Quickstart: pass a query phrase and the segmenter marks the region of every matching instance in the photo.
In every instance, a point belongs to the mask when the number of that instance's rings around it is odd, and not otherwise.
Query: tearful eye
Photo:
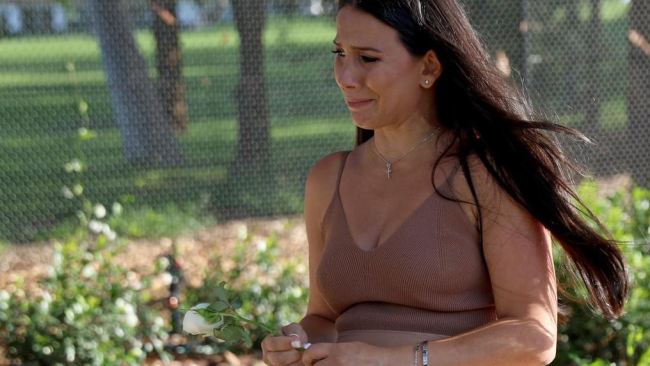
[[[369,63],[373,63],[378,61],[378,59],[373,57],[365,56],[361,56],[361,58],[364,62]]]

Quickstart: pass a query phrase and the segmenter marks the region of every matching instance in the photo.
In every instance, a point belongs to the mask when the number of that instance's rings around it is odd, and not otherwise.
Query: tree
[[[628,36],[630,43],[628,58],[628,97],[627,101],[629,122],[628,127],[627,159],[629,168],[636,183],[646,187],[650,187],[650,165],[647,160],[650,155],[650,123],[650,36],[650,0],[632,0],[629,12],[629,31]]]
[[[590,0],[590,5],[591,11],[587,35],[585,42],[587,47],[586,70],[588,77],[586,81],[586,88],[584,91],[585,121],[585,125],[595,132],[599,129],[600,110],[602,102],[599,92],[602,84],[598,80],[602,80],[600,70],[599,70],[602,58],[600,54],[602,51],[602,27],[600,14],[601,12],[601,0]]]
[[[267,168],[269,163],[270,137],[269,131],[270,127],[264,70],[264,49],[262,41],[262,35],[266,18],[266,0],[240,0],[232,2],[236,25],[240,38],[240,78],[236,93],[238,108],[238,123],[239,127],[237,151],[233,168],[235,172],[248,171],[256,171]]]
[[[504,55],[507,59],[512,69],[516,71],[513,75],[518,82],[526,78],[528,73],[526,60],[528,49],[528,33],[527,24],[528,0],[467,0],[465,5],[472,23],[478,31],[493,57]]]
[[[146,62],[138,50],[132,33],[130,20],[123,0],[90,0],[88,4],[93,21],[94,28],[100,44],[102,59],[107,77],[107,82],[117,125],[122,137],[124,154],[127,161],[133,164],[156,167],[179,165],[183,159],[181,149],[165,113],[152,81],[148,76]]]
[[[154,16],[153,30],[156,43],[156,65],[159,77],[158,86],[160,97],[165,113],[175,131],[185,131],[188,123],[187,110],[187,105],[185,101],[185,85],[182,76],[182,53],[179,40],[179,27],[176,15],[177,0],[150,0],[151,6]]]

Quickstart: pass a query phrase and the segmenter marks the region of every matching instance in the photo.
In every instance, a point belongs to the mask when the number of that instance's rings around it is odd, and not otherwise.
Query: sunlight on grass
[[[626,17],[629,10],[629,2],[620,0],[607,0],[602,2],[601,16],[604,21],[612,21],[620,19]]]
[[[346,119],[334,119],[328,120],[323,119],[319,120],[313,120],[301,123],[300,124],[296,123],[281,127],[275,127],[272,132],[274,140],[278,139],[313,136],[326,136],[329,134],[334,134],[341,133],[353,136],[355,131],[354,126],[350,120]]]
[[[605,129],[620,129],[624,128],[627,124],[628,119],[627,112],[627,107],[625,99],[617,99],[615,100],[610,100],[603,102],[600,111],[600,126]]]

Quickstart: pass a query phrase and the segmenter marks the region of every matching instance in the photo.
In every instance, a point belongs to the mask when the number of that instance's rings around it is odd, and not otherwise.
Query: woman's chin
[[[371,121],[366,118],[359,118],[359,117],[352,114],[352,119],[353,123],[356,127],[368,130],[372,130],[374,129],[373,124]]]

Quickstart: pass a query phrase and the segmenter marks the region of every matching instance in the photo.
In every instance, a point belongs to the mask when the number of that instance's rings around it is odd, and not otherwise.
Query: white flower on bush
[[[83,192],[83,186],[82,186],[79,184],[75,184],[72,189],[73,193],[77,196],[80,196]]]
[[[61,191],[63,195],[66,199],[70,199],[74,198],[74,194],[70,188],[66,186],[64,186]]]
[[[104,228],[104,224],[102,222],[95,220],[90,220],[89,224],[88,225],[89,229],[94,233],[97,234],[101,233]]]
[[[84,311],[84,307],[81,303],[77,302],[75,302],[72,306],[71,308],[73,312],[77,315],[81,315]]]
[[[96,272],[94,266],[91,264],[89,264],[85,266],[84,267],[81,274],[83,278],[90,278],[95,276],[96,274]]]
[[[69,346],[65,348],[66,360],[71,363],[75,361],[76,355],[75,347]]]
[[[139,320],[136,314],[135,307],[130,303],[121,298],[118,298],[115,304],[118,310],[122,312],[124,316],[123,319],[126,325],[130,327],[134,327],[139,324]]]
[[[248,229],[246,224],[242,223],[238,225],[237,225],[236,229],[238,238],[240,240],[245,240],[248,236]]]
[[[160,280],[163,285],[168,286],[172,284],[173,280],[173,276],[168,272],[165,272],[160,275]]]
[[[251,290],[254,294],[259,295],[260,295],[262,290],[261,286],[257,283],[253,283],[251,286]]]
[[[115,216],[119,216],[123,212],[123,208],[121,204],[118,202],[114,202],[112,206],[112,214]]]
[[[190,334],[195,335],[211,335],[215,329],[221,325],[220,323],[210,324],[197,312],[194,310],[200,310],[209,307],[209,303],[202,303],[193,307],[189,310],[186,313],[183,320],[183,331]]]
[[[112,230],[108,224],[104,224],[103,229],[102,227],[102,232],[106,237],[109,241],[111,241],[115,240],[117,236],[115,232]]]
[[[158,316],[154,318],[152,329],[155,331],[163,328],[164,324],[164,320],[162,317]]]
[[[290,292],[292,297],[296,298],[300,298],[301,297],[303,293],[303,289],[297,286],[293,286],[295,287],[291,287]]]
[[[169,267],[170,263],[169,259],[167,257],[163,256],[158,258],[156,265],[158,271],[166,270]]]
[[[267,249],[267,241],[263,239],[259,240],[257,240],[256,243],[257,250],[261,252],[265,252]]]
[[[83,168],[81,161],[77,159],[74,159],[64,165],[64,167],[65,171],[69,173],[74,172],[81,172]]]
[[[10,294],[6,291],[2,290],[1,292],[0,290],[0,310],[7,310],[9,306],[8,302],[10,299]]]
[[[52,297],[49,292],[45,291],[42,295],[41,300],[39,304],[39,310],[43,313],[45,314],[49,312],[49,308],[50,304],[52,301]]]
[[[96,204],[94,208],[94,214],[98,219],[102,219],[106,216],[107,212],[105,207],[101,204]]]
[[[142,288],[142,284],[136,273],[132,271],[128,271],[126,277],[129,287],[137,291],[141,289]]]

